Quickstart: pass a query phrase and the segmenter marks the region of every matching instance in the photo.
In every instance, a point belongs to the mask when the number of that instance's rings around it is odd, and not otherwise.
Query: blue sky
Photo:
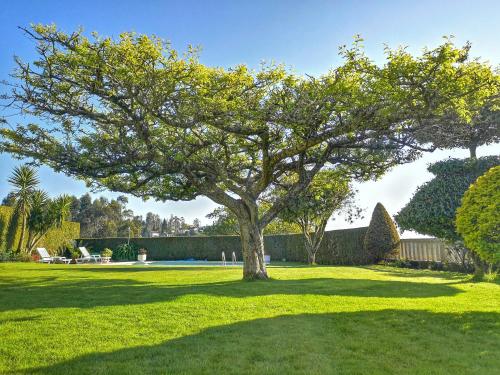
[[[115,36],[124,31],[155,34],[171,41],[175,49],[182,50],[189,44],[202,47],[201,60],[206,64],[226,67],[243,63],[255,68],[262,60],[283,63],[300,73],[321,74],[340,62],[337,54],[338,46],[351,43],[355,34],[362,34],[368,55],[377,61],[382,63],[384,42],[390,46],[407,45],[412,52],[418,52],[425,46],[433,47],[440,43],[443,35],[454,35],[458,43],[472,41],[472,53],[496,65],[500,64],[500,45],[497,40],[500,33],[500,1],[429,0],[409,1],[254,1],[125,1],[16,1],[3,1],[0,11],[0,79],[6,79],[13,68],[13,56],[17,55],[28,61],[34,55],[33,46],[17,27],[37,23],[54,23],[67,32],[82,26],[87,31],[97,31],[101,34]],[[352,225],[363,225],[367,223],[372,209],[377,201],[382,202],[391,214],[395,214],[411,197],[416,187],[432,177],[426,171],[426,165],[430,162],[448,157],[465,157],[468,153],[462,149],[429,154],[412,164],[397,167],[380,180],[358,186],[360,205],[367,209],[365,217]],[[200,198],[192,202],[172,202],[162,203],[132,199],[129,206],[140,215],[152,210],[164,216],[175,214],[191,220],[197,217],[206,222],[205,215],[216,206],[208,200]],[[80,195],[87,191],[83,183],[53,172],[47,168],[40,168],[42,187],[54,195],[65,193]],[[19,163],[7,155],[0,155],[0,197],[5,196],[9,189],[6,180],[13,166]],[[500,153],[500,146],[494,145],[478,149],[479,156]],[[348,226],[341,217],[329,224],[329,229]],[[117,194],[103,192],[110,197]],[[14,122],[23,119],[9,118]]]

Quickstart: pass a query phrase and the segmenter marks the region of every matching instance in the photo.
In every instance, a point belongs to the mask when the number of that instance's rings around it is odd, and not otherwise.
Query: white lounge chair
[[[60,262],[68,264],[72,261],[71,260],[64,257],[52,257],[45,248],[36,248],[37,251],[40,256],[40,258],[39,262],[44,263],[53,263]]]
[[[78,248],[82,255],[80,258],[76,259],[77,262],[82,262],[80,263],[93,261],[97,263],[99,261],[100,263],[101,259],[101,256],[96,254],[91,255],[86,248],[87,247],[80,247]]]
[[[36,248],[36,250],[38,253],[40,257],[40,258],[39,262],[44,263],[50,263],[54,261],[53,257],[51,257],[45,248]]]

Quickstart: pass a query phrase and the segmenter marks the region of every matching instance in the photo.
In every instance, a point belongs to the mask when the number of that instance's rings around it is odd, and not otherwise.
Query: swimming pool
[[[221,261],[215,261],[193,260],[176,260],[174,261],[145,261],[147,262],[129,261],[117,262],[105,263],[105,265],[111,265],[109,266],[118,265],[126,265],[149,266],[194,266],[198,267],[211,266],[217,266],[222,267],[223,265]],[[241,267],[243,264],[243,262],[237,262],[233,264],[232,262],[226,262],[226,266],[231,267],[229,266]]]

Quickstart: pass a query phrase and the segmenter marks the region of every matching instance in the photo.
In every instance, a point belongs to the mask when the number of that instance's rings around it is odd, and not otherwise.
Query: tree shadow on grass
[[[2,277],[3,286],[0,290],[0,311],[6,311],[20,309],[57,308],[63,307],[90,308],[101,306],[130,305],[170,301],[188,295],[202,295],[241,298],[260,296],[283,295],[353,296],[361,297],[408,298],[423,298],[455,295],[462,292],[451,284],[439,284],[395,281],[357,279],[319,278],[288,280],[272,280],[268,282],[225,281],[201,284],[189,284],[173,285],[129,279],[75,278],[65,280],[38,278],[20,280],[15,278]]]
[[[500,356],[498,323],[500,314],[474,312],[463,314],[434,313],[417,310],[383,310],[372,311],[293,315],[247,321],[205,329],[196,334],[166,341],[157,345],[132,347],[106,353],[94,353],[83,355],[55,364],[46,363],[40,367],[27,369],[26,374],[264,374],[385,374],[389,373],[414,374],[493,374],[500,366]]]
[[[389,266],[383,266],[372,265],[368,266],[363,266],[359,267],[362,268],[379,273],[382,273],[390,277],[394,277],[413,278],[422,277],[438,279],[450,280],[463,281],[463,280],[468,281],[469,275],[464,273],[444,271],[437,271],[425,269],[417,269],[401,268]]]

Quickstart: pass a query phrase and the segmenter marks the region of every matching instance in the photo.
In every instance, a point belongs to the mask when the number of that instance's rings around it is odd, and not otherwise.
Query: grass
[[[20,264],[0,264],[0,372],[8,374],[236,374],[294,374],[494,374],[500,367],[500,285],[493,283],[472,283],[464,276],[449,273],[377,267],[273,267],[269,270],[274,280],[267,282],[242,282],[239,268],[157,268]]]

